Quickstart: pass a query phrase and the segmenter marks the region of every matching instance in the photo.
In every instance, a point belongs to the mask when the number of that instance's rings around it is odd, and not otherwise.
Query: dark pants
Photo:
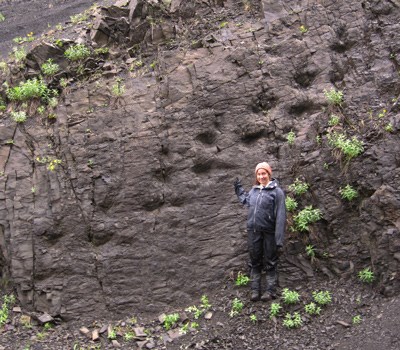
[[[261,286],[261,273],[264,269],[266,273],[266,291],[275,294],[278,280],[277,269],[278,259],[277,250],[274,233],[248,231],[248,247],[250,256],[251,268],[251,290],[260,290]]]

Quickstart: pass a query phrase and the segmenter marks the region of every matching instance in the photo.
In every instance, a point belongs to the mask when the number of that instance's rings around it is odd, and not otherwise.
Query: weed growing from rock
[[[357,315],[352,318],[352,323],[353,325],[357,325],[361,323],[362,319],[360,315]]]
[[[330,292],[328,291],[318,291],[320,292],[313,291],[312,293],[314,301],[318,304],[323,306],[331,303],[332,302],[332,298]]]
[[[307,33],[308,31],[308,30],[305,25],[301,25],[299,28],[300,32],[303,34]]]
[[[293,198],[289,196],[287,196],[285,200],[285,206],[287,211],[290,212],[294,211],[297,207],[298,205],[297,201]]]
[[[309,256],[312,260],[315,256],[315,250],[313,245],[307,245],[305,249],[306,251],[307,256]]]
[[[363,142],[359,140],[355,135],[350,139],[345,137],[346,135],[336,132],[332,134],[328,134],[328,141],[329,145],[341,151],[348,161],[353,158],[358,156],[364,151]]]
[[[305,312],[309,314],[310,315],[320,315],[321,311],[321,307],[317,306],[314,302],[308,303],[310,304],[305,305]]]
[[[0,11],[0,22],[1,22],[5,21],[5,17]]]
[[[44,75],[50,76],[54,76],[60,69],[58,64],[54,63],[52,59],[50,57],[46,62],[42,64],[41,69]]]
[[[289,191],[293,192],[296,195],[301,195],[305,193],[306,193],[309,188],[309,187],[308,183],[302,181],[297,178],[296,177],[295,182],[288,186]]]
[[[236,286],[245,286],[249,283],[250,279],[249,277],[243,274],[243,273],[239,271],[235,283]]]
[[[17,123],[22,123],[26,121],[27,117],[26,112],[22,111],[15,112],[13,111],[9,114],[11,114],[11,118]]]
[[[292,291],[287,288],[284,288],[282,292],[282,297],[285,304],[295,304],[299,302],[300,298],[299,293],[295,291]]]
[[[332,127],[335,126],[337,126],[340,122],[340,117],[336,115],[332,114],[328,122],[328,125]]]
[[[113,340],[115,340],[117,337],[116,331],[111,327],[108,329],[108,333],[107,335],[108,339]]]
[[[269,316],[271,319],[278,316],[281,309],[282,308],[280,304],[278,303],[271,303],[270,307]]]
[[[307,206],[296,215],[294,216],[295,228],[300,231],[302,232],[307,231],[309,231],[309,225],[321,219],[322,218],[322,214],[320,210],[318,209],[313,209],[312,206]]]
[[[339,192],[342,198],[348,201],[350,201],[354,199],[358,196],[358,192],[350,185],[349,184],[344,187],[345,188],[340,188]]]
[[[26,51],[23,47],[17,48],[14,47],[12,51],[11,56],[13,56],[16,63],[20,63],[24,61],[25,60],[27,55]]]
[[[3,327],[6,323],[8,319],[9,313],[9,311],[15,302],[15,298],[14,295],[10,294],[12,295],[6,295],[3,297],[3,301],[2,306],[0,310],[0,327]]]
[[[242,310],[244,306],[243,302],[240,299],[236,298],[232,301],[232,305],[230,313],[229,312],[230,317],[233,317],[239,315]]]
[[[373,272],[371,271],[369,267],[364,269],[360,271],[359,270],[358,276],[361,281],[365,283],[371,283],[374,281],[375,277]]]
[[[71,61],[77,61],[82,60],[90,56],[90,52],[89,48],[82,44],[78,44],[70,47],[64,52],[65,57]]]
[[[112,94],[116,97],[121,97],[125,92],[125,86],[123,83],[123,79],[121,78],[117,78],[115,84],[112,85],[111,90]]]
[[[287,136],[287,140],[289,145],[293,145],[295,141],[296,137],[296,135],[293,131],[292,129],[288,134]]]
[[[166,330],[170,330],[176,323],[179,319],[180,317],[178,313],[172,313],[174,314],[170,314],[166,315],[163,323],[164,327]]]
[[[384,130],[385,128],[385,131],[389,132],[393,132],[394,130],[393,125],[390,123],[389,123],[385,126]]]
[[[251,314],[250,316],[250,320],[254,323],[257,323],[257,316],[255,314]]]
[[[294,314],[292,315],[288,313],[286,315],[284,320],[283,321],[283,325],[288,328],[297,328],[301,326],[302,324],[302,320],[300,315],[298,312],[294,312]]]
[[[17,87],[7,88],[6,93],[8,98],[13,101],[26,101],[31,99],[40,98],[46,98],[49,94],[49,90],[46,84],[41,79],[33,78],[34,79],[29,79],[25,82],[21,82]]]
[[[324,94],[329,104],[339,106],[343,103],[343,92],[339,90],[334,90],[336,89],[332,88],[329,91],[325,90],[324,89]]]

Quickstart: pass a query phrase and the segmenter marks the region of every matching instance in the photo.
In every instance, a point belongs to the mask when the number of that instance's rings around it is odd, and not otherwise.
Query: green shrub
[[[313,291],[312,293],[314,301],[318,304],[321,305],[326,305],[331,303],[332,302],[332,298],[330,292],[328,291],[318,291],[320,292]]]
[[[315,250],[313,246],[314,245],[307,245],[306,247],[306,251],[307,257],[308,255],[311,259],[315,257]]]
[[[42,98],[47,99],[49,95],[50,91],[47,86],[42,79],[35,78],[29,79],[25,82],[20,82],[19,86],[7,89],[6,92],[8,98],[13,101],[26,101],[32,99],[38,98]]]
[[[293,145],[295,141],[296,135],[293,131],[292,129],[288,134],[287,136],[287,140],[289,145]]]
[[[248,284],[250,280],[250,278],[239,271],[235,282],[236,286],[244,286]]]
[[[367,283],[371,283],[373,282],[375,278],[374,274],[370,269],[369,267],[364,269],[360,271],[359,270],[358,276],[361,281]]]
[[[298,302],[299,302],[299,297],[300,297],[298,292],[289,290],[288,288],[284,288],[282,292],[282,296],[284,303],[289,304],[294,304]]]
[[[123,79],[121,78],[117,78],[115,83],[112,85],[111,90],[112,94],[116,97],[121,97],[125,92],[125,86],[123,83]]]
[[[166,315],[163,323],[164,327],[166,330],[170,330],[176,323],[179,319],[180,317],[178,313],[174,313],[172,314]]]
[[[340,150],[343,153],[347,160],[349,160],[360,155],[364,151],[363,142],[359,140],[355,135],[351,139],[345,138],[347,137],[343,134],[338,133],[328,134],[328,143],[333,147]]]
[[[290,212],[294,211],[297,207],[298,205],[297,201],[293,198],[289,196],[288,195],[285,199],[285,206],[287,211]]]
[[[305,311],[310,315],[320,315],[321,309],[321,307],[317,306],[314,302],[308,303],[310,304],[305,305]]]
[[[230,317],[233,317],[238,315],[242,310],[244,306],[243,302],[240,299],[236,298],[232,301],[232,305],[230,313]]]
[[[25,51],[24,47],[16,48],[14,47],[11,54],[14,58],[16,63],[17,63],[21,62],[25,60],[27,55],[26,50]]]
[[[60,69],[58,64],[52,62],[54,61],[50,58],[46,61],[46,62],[42,64],[41,69],[44,75],[51,76],[55,75]]]
[[[283,325],[288,328],[297,328],[301,326],[302,324],[302,320],[300,315],[298,312],[294,312],[293,317],[291,314],[287,313],[284,320],[283,321]]]
[[[360,315],[357,315],[353,317],[352,320],[353,325],[357,325],[361,323],[362,319]]]
[[[269,316],[271,319],[278,316],[280,311],[282,308],[280,304],[278,303],[271,303],[270,308]]]
[[[9,114],[11,114],[11,118],[16,122],[18,123],[22,123],[26,121],[27,117],[26,112],[22,111],[13,111]]]
[[[335,126],[339,124],[340,122],[340,117],[336,115],[331,115],[329,122],[328,120],[328,125],[332,127],[333,126]]]
[[[68,59],[72,61],[76,61],[84,59],[90,56],[90,52],[89,48],[82,44],[79,44],[71,46],[64,52],[65,57]]]
[[[15,298],[12,294],[10,295],[6,295],[3,297],[3,301],[2,305],[0,309],[0,327],[4,326],[6,323],[8,319],[10,307],[11,308],[15,302]]]
[[[339,90],[335,90],[334,88],[330,88],[332,89],[328,91],[326,90],[324,90],[324,94],[329,104],[341,106],[341,105],[343,101],[343,92]]]
[[[320,210],[318,209],[313,209],[312,206],[307,206],[307,207],[294,216],[295,227],[300,231],[308,231],[309,229],[309,225],[321,219],[322,218],[322,214]]]
[[[349,184],[344,187],[345,188],[340,188],[339,192],[342,198],[347,200],[350,201],[354,199],[358,196],[358,192],[350,185]]]
[[[308,191],[309,186],[307,183],[302,181],[297,178],[296,178],[295,182],[292,184],[288,186],[289,191],[293,192],[296,195],[301,195]]]

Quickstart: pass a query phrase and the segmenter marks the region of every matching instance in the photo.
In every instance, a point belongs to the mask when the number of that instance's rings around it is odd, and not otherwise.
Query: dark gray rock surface
[[[53,122],[33,114],[23,126],[10,122],[8,110],[1,115],[0,183],[3,189],[0,201],[0,258],[2,278],[11,281],[23,306],[67,319],[81,316],[127,315],[132,312],[155,316],[163,310],[187,305],[204,293],[215,293],[238,271],[247,271],[245,212],[234,196],[233,181],[238,175],[247,189],[252,185],[255,163],[268,160],[285,191],[297,177],[310,183],[309,192],[298,200],[300,208],[310,205],[321,210],[324,217],[305,234],[288,230],[280,277],[281,286],[297,286],[318,277],[357,279],[357,271],[371,266],[377,278],[374,289],[387,296],[397,295],[399,290],[400,221],[399,166],[399,8],[397,2],[383,1],[308,1],[279,2],[266,0],[244,2],[228,1],[171,1],[170,8],[146,6],[140,1],[131,1],[129,7],[104,9],[96,11],[94,27],[82,25],[54,35],[91,44],[95,48],[106,44],[112,48],[107,58],[85,61],[86,72],[79,74],[63,55],[45,44],[35,49],[28,58],[28,68],[37,68],[51,55],[65,70],[71,84],[63,91]],[[364,153],[348,163],[328,145],[327,135],[334,130],[363,139]],[[344,91],[344,102],[341,108],[329,106],[323,93],[332,88]],[[348,183],[358,190],[359,198],[345,203],[337,191]],[[117,99],[110,91],[118,76],[123,80],[126,92]],[[53,173],[36,158],[62,159],[62,163]],[[317,256],[312,265],[305,253],[305,245],[315,246]],[[340,126],[329,127],[330,114],[337,114],[341,120]],[[296,135],[295,144],[288,145],[287,135],[292,129]],[[19,77],[33,73],[27,69],[18,71]],[[392,132],[384,131],[391,122]]]

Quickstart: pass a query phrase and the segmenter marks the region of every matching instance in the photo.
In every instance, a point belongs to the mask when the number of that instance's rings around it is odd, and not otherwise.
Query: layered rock
[[[0,180],[4,189],[0,203],[0,261],[3,279],[11,279],[24,305],[66,318],[84,314],[103,315],[107,312],[118,314],[157,313],[168,308],[190,304],[193,299],[219,288],[238,271],[247,269],[245,210],[238,203],[233,191],[233,181],[238,175],[247,189],[252,186],[255,163],[269,161],[284,190],[298,177],[311,184],[308,193],[299,199],[300,209],[310,204],[322,211],[324,217],[306,233],[288,231],[281,271],[281,285],[291,286],[318,275],[356,278],[359,269],[371,266],[377,277],[380,290],[389,295],[399,291],[398,277],[400,248],[399,193],[399,110],[398,103],[399,21],[398,8],[391,2],[291,1],[247,1],[242,3],[231,1],[173,2],[133,1],[126,5],[101,8],[90,32],[83,31],[77,40],[95,48],[110,46],[109,56],[87,59],[79,72],[62,56],[65,49],[46,44],[33,49],[28,57],[28,70],[19,74],[33,74],[47,58],[54,58],[64,71],[50,83],[59,88],[60,77],[67,77],[71,83],[63,92],[54,121],[44,120],[36,115],[24,124],[11,123],[4,112],[0,133],[2,141],[0,164],[4,172]],[[328,144],[327,137],[332,131],[329,121],[331,114],[340,115],[341,125],[334,128],[364,140],[364,153],[348,162]],[[332,88],[344,91],[344,103],[340,108],[329,105],[323,92]],[[358,190],[359,198],[345,203],[337,191],[348,183]],[[55,172],[50,171],[37,158],[62,159]],[[111,86],[121,77],[125,91],[122,96],[113,95]],[[317,258],[311,263],[305,252],[305,245],[315,246]],[[287,143],[287,134],[292,130],[297,135],[294,144]],[[4,144],[7,139],[14,139],[13,145]],[[392,131],[384,130],[390,122]]]

